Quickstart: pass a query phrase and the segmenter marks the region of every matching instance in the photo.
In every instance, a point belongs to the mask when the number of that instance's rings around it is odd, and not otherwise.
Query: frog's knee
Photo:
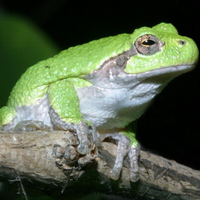
[[[5,106],[1,108],[0,111],[0,129],[3,130],[7,130],[5,131],[12,129],[14,125],[14,122],[13,121],[17,114],[16,111],[13,107]]]

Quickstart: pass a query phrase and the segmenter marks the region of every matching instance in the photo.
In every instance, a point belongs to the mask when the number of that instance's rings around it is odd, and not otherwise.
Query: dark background
[[[143,26],[153,26],[161,22],[169,22],[175,25],[181,35],[185,35],[193,38],[199,46],[200,29],[199,25],[199,4],[198,0],[182,1],[184,0],[162,1],[133,1],[86,1],[42,0],[38,1],[28,0],[18,0],[14,1],[8,0],[0,0],[0,13],[14,13],[23,17],[29,20],[42,30],[57,46],[60,50],[96,39],[126,32],[131,33],[136,28]],[[138,121],[138,132],[137,137],[141,144],[145,149],[193,168],[200,170],[200,148],[199,125],[199,65],[196,69],[173,80],[155,100],[148,110]],[[19,78],[22,72],[13,74],[5,73],[6,80],[0,84],[2,99],[8,94],[11,88],[5,89],[8,82],[13,85]],[[10,72],[15,67],[14,63],[9,68]],[[6,103],[2,100],[1,105],[2,106]],[[28,66],[22,68],[24,72]],[[31,50],[32,46],[30,46],[27,51]],[[7,92],[2,92],[4,88]],[[13,37],[15,36],[15,32],[13,32]]]

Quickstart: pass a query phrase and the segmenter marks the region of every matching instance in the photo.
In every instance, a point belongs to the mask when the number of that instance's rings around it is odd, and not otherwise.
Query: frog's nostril
[[[186,43],[186,41],[184,40],[180,40],[179,39],[178,44],[183,45],[187,44]]]

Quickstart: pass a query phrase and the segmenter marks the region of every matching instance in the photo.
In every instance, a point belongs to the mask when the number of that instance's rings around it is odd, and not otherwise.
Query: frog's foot
[[[86,122],[82,121],[76,125],[76,132],[79,140],[79,144],[77,148],[77,151],[82,155],[90,154],[94,149],[94,145],[96,148],[101,145],[101,143],[99,139],[98,132],[97,132],[95,127],[93,127],[89,126]]]
[[[17,124],[14,129],[16,131],[37,131],[35,130],[49,131],[51,130],[51,126],[50,128],[49,126],[44,124],[44,122],[35,120],[25,120],[27,121],[22,121]]]
[[[79,169],[81,169],[85,167],[87,165],[93,162],[96,157],[97,159],[98,155],[98,149],[96,145],[93,145],[93,148],[90,148],[90,151],[84,156],[80,157],[78,161],[78,165]]]
[[[77,152],[81,155],[78,161],[78,165],[79,169],[81,169],[93,161],[98,155],[98,146],[101,144],[99,139],[98,134],[95,127],[93,126],[89,126],[86,122],[82,121],[78,123],[76,127],[76,131],[79,142],[79,144],[77,148]]]
[[[80,168],[77,165],[78,160],[80,155],[76,150],[77,143],[74,142],[76,141],[73,137],[71,141],[70,140],[70,139],[66,141],[66,145],[64,146],[59,145],[61,144],[55,144],[53,147],[53,154],[56,159],[55,163],[58,168],[63,171],[63,172],[68,178],[68,182],[71,181],[75,181],[85,172],[78,169]]]
[[[132,182],[136,182],[139,178],[138,158],[140,149],[139,144],[137,147],[131,146],[130,145],[131,143],[129,138],[124,135],[119,133],[114,133],[116,134],[106,134],[106,137],[104,135],[103,138],[109,137],[111,137],[115,140],[116,140],[118,145],[116,158],[114,166],[111,172],[110,177],[115,180],[118,180],[120,176],[120,175],[123,165],[124,158],[128,155],[130,163],[130,181]]]
[[[80,121],[76,124],[71,123],[67,123],[57,118],[56,128],[63,130],[71,130],[75,133],[74,135],[78,141],[76,147],[76,151],[79,155],[78,163],[78,167],[81,168],[84,166],[85,166],[97,157],[97,153],[98,151],[97,149],[100,142],[100,141],[98,138],[98,134],[94,126],[89,125],[88,123],[82,120]]]
[[[70,166],[74,166],[76,162],[77,162],[79,158],[79,154],[76,150],[75,146],[76,144],[71,143],[68,141],[66,145],[67,146],[62,146],[58,144],[55,144],[53,147],[53,155],[57,158],[56,163],[56,165],[60,168],[67,169],[72,167]]]
[[[94,144],[93,149],[92,149],[85,155],[81,155],[77,150],[79,143],[77,140],[77,135],[73,135],[70,139],[69,137],[65,142],[67,143],[64,146],[59,144],[55,144],[53,147],[53,154],[55,158],[56,156],[56,166],[63,171],[66,176],[71,179],[72,177],[76,177],[75,179],[79,178],[85,171],[84,168],[89,164],[96,158],[97,152],[96,154],[97,149]]]

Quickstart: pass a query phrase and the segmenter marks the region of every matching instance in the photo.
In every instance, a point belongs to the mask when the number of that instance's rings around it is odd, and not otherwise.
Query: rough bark
[[[66,146],[66,143],[73,142],[75,149],[77,145],[77,138],[70,132],[59,131],[45,132],[38,131],[29,133],[4,133],[0,134],[0,181],[13,180],[20,181],[22,189],[26,190],[27,183],[32,183],[31,188],[35,185],[44,189],[50,188],[56,191],[62,192],[63,197],[67,195],[72,197],[80,191],[85,193],[96,192],[111,195],[123,196],[127,198],[152,199],[170,199],[174,200],[182,199],[187,200],[200,199],[200,172],[172,161],[145,151],[141,151],[139,164],[140,168],[140,180],[135,183],[131,183],[129,179],[129,165],[128,160],[125,160],[120,180],[116,181],[110,179],[109,175],[115,160],[116,145],[110,142],[102,142],[102,147],[98,149],[98,157],[96,157],[88,164],[80,169],[76,169],[68,168],[64,160],[56,158],[53,152],[54,146]],[[82,159],[87,159],[87,157],[82,157]],[[95,147],[93,153],[95,155]]]

